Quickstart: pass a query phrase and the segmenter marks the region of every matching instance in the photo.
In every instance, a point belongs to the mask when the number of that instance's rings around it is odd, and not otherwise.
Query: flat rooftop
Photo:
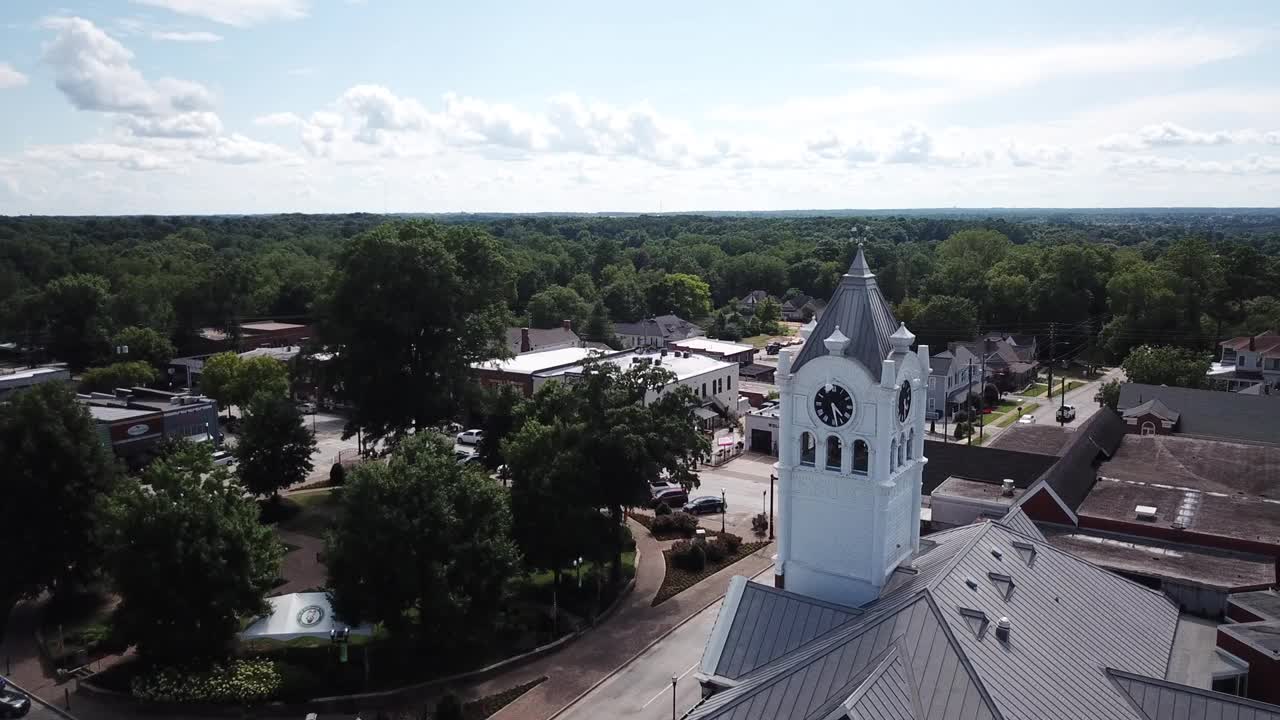
[[[671,345],[684,349],[728,355],[755,351],[754,346],[744,344],[712,339],[704,337],[695,337],[677,341],[672,341]]]
[[[1057,425],[1023,425],[1015,422],[1007,428],[986,447],[1057,456],[1061,454],[1074,435],[1074,431],[1069,431]]]
[[[1103,477],[1188,488],[1209,492],[1280,499],[1280,446],[1251,444],[1171,435],[1144,436],[1127,434],[1111,459],[1103,464],[1098,472]]]
[[[657,353],[643,353],[626,352],[602,357],[603,361],[612,363],[625,371],[636,365],[633,360],[638,358],[653,362],[675,374],[678,380],[684,380],[718,370],[734,369],[736,375],[737,363],[723,361],[705,355],[692,354],[688,357],[677,357],[672,353],[662,356]],[[582,364],[535,373],[540,377],[548,378],[571,374],[579,374],[582,370]]]
[[[1180,521],[1185,532],[1271,544],[1280,546],[1280,503],[1264,498],[1206,492],[1164,484],[1119,480],[1105,477],[1096,483],[1077,511],[1083,522],[1088,518],[1097,518],[1134,525],[1153,526],[1175,533],[1174,523]],[[1138,504],[1157,508],[1155,520],[1138,520],[1134,514]]]
[[[1280,597],[1274,590],[1262,590],[1233,594],[1229,601],[1258,616],[1272,620],[1280,621]]]
[[[1095,564],[1118,572],[1154,578],[1168,579],[1222,589],[1255,588],[1276,582],[1275,561],[1268,556],[1221,551],[1203,547],[1164,542],[1130,535],[1119,535],[1076,528],[1042,524],[1038,526],[1048,542],[1055,547]]]
[[[1264,654],[1272,659],[1280,659],[1280,623],[1274,622],[1252,622],[1244,623],[1226,624],[1219,626],[1218,630],[1248,645],[1259,652]]]
[[[1012,497],[1002,496],[1002,484],[954,476],[950,476],[932,491],[931,497],[954,497],[985,501],[1012,505],[1024,493],[1025,489],[1015,487]]]
[[[606,354],[592,348],[568,347],[524,353],[508,359],[492,360],[472,364],[474,369],[487,369],[516,374],[526,374],[530,375],[560,367],[578,365],[590,357]]]
[[[155,409],[139,409],[106,405],[87,404],[91,415],[95,420],[106,422],[113,422],[152,415],[160,411]]]
[[[240,327],[242,331],[259,332],[268,332],[301,329],[306,328],[306,325],[289,323],[285,323],[274,321],[262,321],[258,322],[243,323]]]

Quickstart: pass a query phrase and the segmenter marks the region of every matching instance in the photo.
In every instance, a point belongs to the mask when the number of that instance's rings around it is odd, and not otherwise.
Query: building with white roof
[[[751,364],[756,353],[756,348],[750,345],[719,340],[702,337],[695,337],[669,343],[669,348],[680,351],[687,351],[717,358],[721,360],[735,362],[743,366]]]

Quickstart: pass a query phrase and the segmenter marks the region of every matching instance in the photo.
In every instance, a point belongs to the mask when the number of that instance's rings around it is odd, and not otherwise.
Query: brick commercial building
[[[118,457],[124,459],[132,466],[140,466],[150,460],[157,446],[166,440],[177,439],[220,444],[217,403],[209,398],[133,387],[110,395],[99,393],[78,396],[96,422],[100,437]]]

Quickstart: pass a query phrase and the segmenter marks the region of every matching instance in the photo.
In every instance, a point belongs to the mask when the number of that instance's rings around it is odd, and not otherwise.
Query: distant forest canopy
[[[1052,323],[1058,337],[1051,356],[1119,360],[1136,344],[1167,343],[1210,350],[1221,337],[1280,326],[1280,209],[1036,209],[849,211],[635,215],[295,215],[167,217],[0,217],[0,340],[26,344],[76,343],[108,352],[111,338],[125,328],[150,328],[170,337],[180,351],[202,326],[228,328],[247,319],[321,320],[337,257],[349,239],[388,221],[478,224],[496,239],[514,277],[506,299],[514,322],[546,327],[568,318],[579,328],[673,312],[721,329],[733,325],[735,299],[759,288],[783,300],[798,293],[827,298],[861,244],[899,318],[934,348],[982,330],[1028,333],[1047,338]]]

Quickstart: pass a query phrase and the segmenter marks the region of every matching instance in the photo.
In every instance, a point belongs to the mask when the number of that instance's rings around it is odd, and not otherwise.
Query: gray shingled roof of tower
[[[797,372],[807,361],[829,354],[823,342],[839,327],[841,332],[851,340],[844,349],[844,355],[859,362],[870,372],[873,378],[879,379],[882,361],[887,359],[891,350],[890,337],[898,327],[888,303],[879,289],[861,247],[848,271],[844,274],[831,299],[805,344],[791,364],[791,372]]]

